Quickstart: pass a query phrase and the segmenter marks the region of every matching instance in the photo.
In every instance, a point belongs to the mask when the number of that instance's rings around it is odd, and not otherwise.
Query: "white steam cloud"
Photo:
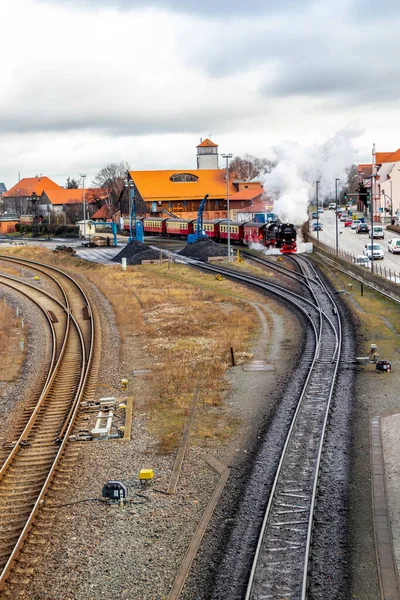
[[[275,153],[278,164],[269,174],[264,175],[264,188],[266,193],[274,199],[273,211],[280,221],[300,225],[308,219],[308,206],[310,202],[315,202],[316,192],[316,181],[319,181],[319,200],[327,199],[331,201],[335,199],[335,179],[339,178],[338,190],[347,183],[347,170],[356,160],[356,152],[353,145],[353,139],[359,136],[362,132],[351,130],[345,130],[339,132],[323,144],[315,145],[307,148],[293,142],[286,142],[274,148]]]

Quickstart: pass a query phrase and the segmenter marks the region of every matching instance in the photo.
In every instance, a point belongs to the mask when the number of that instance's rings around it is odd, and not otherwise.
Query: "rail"
[[[92,359],[94,339],[94,326],[90,304],[86,295],[79,283],[66,273],[54,267],[33,261],[6,256],[0,258],[29,267],[51,278],[62,292],[65,304],[57,298],[24,282],[26,288],[31,290],[24,295],[42,295],[42,303],[52,301],[66,316],[65,322],[60,326],[64,329],[57,342],[61,347],[58,353],[58,359],[47,380],[40,398],[40,404],[36,406],[22,434],[10,453],[12,457],[6,460],[1,472],[2,498],[1,517],[8,518],[10,525],[2,542],[3,569],[0,576],[0,591],[4,587],[15,562],[20,553],[54,476],[56,467],[65,450],[86,384]],[[8,509],[7,467],[11,465],[22,473],[32,461],[41,464],[40,475],[32,468],[28,479],[22,477],[18,491],[10,495],[10,508]],[[16,289],[22,285],[21,279],[3,276]],[[12,518],[16,506],[18,511],[18,520]],[[50,419],[45,419],[44,410],[49,411]],[[82,315],[82,303],[86,309],[87,316]],[[37,483],[32,483],[33,475],[37,477]],[[10,544],[11,539],[16,540],[12,548]],[[79,321],[85,326],[83,333]],[[20,524],[22,514],[26,520]],[[27,500],[22,501],[25,493]],[[21,453],[22,462],[18,460]]]

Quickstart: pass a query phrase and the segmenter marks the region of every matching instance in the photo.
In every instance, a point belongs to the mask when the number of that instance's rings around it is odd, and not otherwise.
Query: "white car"
[[[336,203],[333,203],[333,202],[329,204],[329,210],[333,210],[331,209],[335,210],[336,208]]]
[[[358,225],[361,223],[361,220],[354,220],[351,226],[351,230],[356,230]]]
[[[371,262],[367,256],[361,255],[359,255],[355,257],[355,264],[359,266],[362,266],[366,268],[371,268]]]
[[[388,245],[388,251],[394,253],[400,253],[400,238],[397,238],[389,240]]]
[[[384,231],[383,227],[379,226],[374,226],[373,229],[373,235],[374,239],[384,239]],[[370,230],[369,235],[369,237],[372,238],[372,234]]]
[[[367,257],[372,260],[376,260],[383,259],[384,257],[384,253],[381,248],[379,244],[375,244],[368,243],[370,244],[366,244],[363,251],[363,255]]]

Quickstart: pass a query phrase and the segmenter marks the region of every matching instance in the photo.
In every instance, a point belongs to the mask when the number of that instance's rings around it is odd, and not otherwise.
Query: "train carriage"
[[[177,236],[184,237],[193,232],[194,223],[197,219],[189,219],[191,220],[183,219],[176,219],[168,218],[165,223],[165,228],[166,228],[165,232],[167,236]]]
[[[255,222],[249,222],[244,224],[243,229],[243,240],[245,244],[254,243],[259,243],[265,245],[265,223]]]
[[[152,235],[165,235],[165,228],[166,230],[165,224],[167,220],[167,217],[162,218],[160,217],[145,217],[143,220],[143,228],[145,233]]]
[[[219,237],[219,225],[220,221],[212,220],[204,220],[203,223],[203,230],[207,235],[210,239],[218,239]],[[193,224],[193,231],[196,232],[197,230],[197,222],[196,220]]]
[[[230,233],[230,240],[238,242],[243,243],[244,237],[244,224],[236,221],[230,221],[229,227]],[[227,220],[225,220],[219,223],[219,240],[227,240],[228,236],[228,224]]]

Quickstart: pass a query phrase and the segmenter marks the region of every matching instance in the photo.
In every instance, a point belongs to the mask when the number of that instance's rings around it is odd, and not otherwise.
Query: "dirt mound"
[[[127,262],[127,265],[134,265],[141,264],[142,260],[158,260],[160,257],[160,252],[151,248],[145,244],[136,240],[134,240],[128,244],[111,260],[119,263],[122,261],[122,258],[126,258]]]
[[[203,238],[191,244],[186,245],[179,253],[181,255],[200,260],[207,262],[208,258],[213,257],[227,257],[227,248],[219,245],[212,240],[208,238]]]

